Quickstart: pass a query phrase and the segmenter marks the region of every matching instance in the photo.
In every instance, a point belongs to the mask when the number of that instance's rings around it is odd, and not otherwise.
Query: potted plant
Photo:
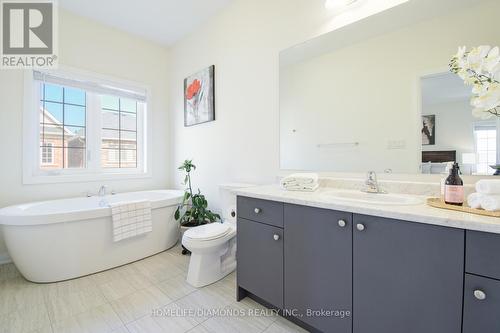
[[[191,182],[191,172],[195,170],[196,166],[192,162],[192,160],[185,160],[183,164],[177,169],[182,170],[186,173],[183,184],[187,186],[186,187],[182,203],[177,208],[174,216],[176,220],[180,222],[181,228],[185,230],[190,227],[194,227],[214,222],[221,219],[219,214],[214,213],[208,209],[208,203],[204,195],[203,196],[198,188],[198,193],[194,194],[193,193]],[[188,250],[183,247],[183,254],[188,253]]]

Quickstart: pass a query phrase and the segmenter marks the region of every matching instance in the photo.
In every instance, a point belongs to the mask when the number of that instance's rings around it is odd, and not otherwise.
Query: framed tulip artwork
[[[187,127],[216,120],[215,119],[215,66],[213,65],[187,77],[184,81],[184,126]]]

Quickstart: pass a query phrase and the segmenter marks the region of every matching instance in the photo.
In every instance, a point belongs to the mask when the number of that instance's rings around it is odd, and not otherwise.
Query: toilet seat
[[[188,230],[184,233],[184,237],[197,241],[208,241],[217,239],[226,236],[231,230],[230,225],[226,223],[212,223],[192,228]]]

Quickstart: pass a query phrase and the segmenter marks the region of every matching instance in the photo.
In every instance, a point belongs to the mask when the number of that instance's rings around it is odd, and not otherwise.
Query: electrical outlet
[[[387,146],[387,148],[391,150],[404,149],[406,148],[406,141],[402,139],[400,140],[389,140]]]

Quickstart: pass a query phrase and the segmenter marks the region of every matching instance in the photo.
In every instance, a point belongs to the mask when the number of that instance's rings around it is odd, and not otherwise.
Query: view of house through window
[[[105,168],[137,168],[137,101],[129,100],[111,96],[101,96],[102,122],[101,166]]]
[[[86,168],[86,93],[82,90],[46,84],[41,84],[40,119],[40,143],[42,155],[41,162],[41,169]]]
[[[139,126],[141,114],[144,109],[145,103],[137,100],[99,93],[93,91],[55,84],[39,81],[40,95],[39,105],[40,115],[39,127],[40,139],[40,170],[86,169],[105,169],[122,168],[135,169],[139,167],[138,138],[144,129]]]

